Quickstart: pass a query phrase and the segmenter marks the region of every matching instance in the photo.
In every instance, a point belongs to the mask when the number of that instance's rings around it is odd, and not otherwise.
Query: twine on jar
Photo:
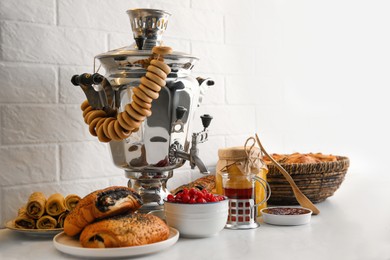
[[[253,137],[249,137],[246,141],[244,147],[245,152],[246,154],[246,158],[242,161],[237,163],[238,168],[245,174],[250,174],[253,168],[257,169],[261,168],[263,164],[261,160],[261,159],[256,152],[255,146],[256,144],[256,139]],[[252,140],[252,144],[250,146],[249,144]]]
[[[221,172],[229,172],[229,168],[233,166],[235,166],[240,170],[243,175],[247,175],[251,173],[253,168],[254,169],[260,169],[264,167],[266,167],[261,158],[261,153],[259,153],[255,146],[257,142],[255,138],[253,137],[249,137],[246,141],[244,147],[245,152],[246,156],[244,157],[238,157],[233,159],[235,159],[233,163],[224,166],[221,170]],[[252,144],[249,143],[252,142]]]

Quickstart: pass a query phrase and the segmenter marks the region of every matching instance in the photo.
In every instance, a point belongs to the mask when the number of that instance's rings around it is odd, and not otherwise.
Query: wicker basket
[[[334,193],[340,186],[343,181],[349,166],[349,160],[347,157],[337,156],[337,161],[333,162],[327,162],[304,164],[305,163],[289,164],[281,164],[282,167],[289,173],[303,193],[314,203],[318,203],[333,195]],[[297,205],[298,203],[289,184],[275,166],[272,163],[267,165],[269,170],[267,176],[267,180],[271,187],[271,196],[267,204],[276,205]]]

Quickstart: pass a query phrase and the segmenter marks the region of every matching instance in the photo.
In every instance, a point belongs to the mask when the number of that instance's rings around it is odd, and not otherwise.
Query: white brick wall
[[[92,140],[84,121],[79,119],[82,114],[79,105],[64,105],[60,104],[34,105],[9,105],[2,106],[3,132],[2,143],[6,145],[19,144],[60,143],[64,142]]]
[[[200,145],[200,154],[209,167],[215,167],[218,147],[243,145],[246,138],[258,131],[269,152],[326,152],[352,156],[354,164],[367,170],[371,164],[367,160],[367,152],[375,150],[375,156],[386,162],[389,126],[383,123],[388,116],[384,111],[390,111],[388,103],[388,67],[390,41],[385,32],[390,21],[384,1],[372,13],[366,11],[371,5],[364,6],[349,0],[328,1],[328,6],[308,0],[288,1],[227,0],[111,0],[0,0],[0,226],[15,215],[16,210],[32,191],[41,190],[48,194],[56,192],[86,194],[92,190],[115,184],[126,185],[127,181],[122,171],[113,166],[106,146],[90,136],[82,118],[79,106],[84,99],[84,93],[69,82],[74,73],[92,72],[94,55],[133,43],[126,11],[131,8],[157,8],[169,11],[172,16],[163,42],[175,49],[198,56],[200,60],[194,70],[194,76],[214,77],[216,84],[207,94],[197,114],[210,113],[215,117],[211,125],[209,142]],[[169,185],[170,188],[199,176],[197,170],[192,170],[187,166],[177,170]],[[349,13],[348,5],[354,5],[359,15]],[[201,130],[200,119],[196,119],[195,130]],[[361,20],[360,12],[371,18]],[[351,20],[345,19],[345,14],[351,15]],[[374,128],[376,134],[368,134]]]
[[[18,0],[4,0],[0,2],[0,16],[2,20],[11,20],[15,21],[33,23],[54,25],[56,22],[56,7],[55,9],[56,1],[54,0],[34,0],[30,1]]]
[[[58,171],[57,167],[58,153],[58,149],[57,145],[24,145],[22,146],[2,146],[0,150],[0,164],[2,167],[2,173],[0,176],[1,187],[8,187],[17,185],[36,184],[44,183],[49,184],[58,181]]]
[[[0,95],[0,101],[2,104],[9,103],[56,103],[57,99],[56,83],[57,75],[57,68],[48,65],[21,63],[12,63],[0,62],[0,77],[2,81],[2,88],[7,89]],[[16,79],[18,79],[18,84],[14,84]]]

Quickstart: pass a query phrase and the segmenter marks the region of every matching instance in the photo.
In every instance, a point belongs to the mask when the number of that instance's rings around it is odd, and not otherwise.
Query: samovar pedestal
[[[125,171],[126,177],[129,178],[128,187],[132,188],[136,191],[141,195],[143,201],[143,205],[138,211],[143,213],[147,213],[153,211],[159,210],[163,210],[164,206],[164,200],[170,193],[167,189],[167,182],[173,175],[173,171],[161,172],[135,172]]]

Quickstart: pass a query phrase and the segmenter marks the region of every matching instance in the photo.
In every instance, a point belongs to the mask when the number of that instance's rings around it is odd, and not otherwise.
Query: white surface
[[[75,256],[83,257],[104,258],[113,258],[134,256],[138,256],[155,253],[161,251],[170,247],[176,243],[179,237],[179,233],[175,228],[170,228],[170,234],[167,240],[147,245],[137,246],[132,247],[110,248],[105,249],[97,248],[83,248],[77,238],[68,236],[64,233],[61,233],[55,236],[53,240],[54,246],[61,252]]]
[[[215,260],[244,259],[298,259],[302,260],[321,259],[343,259],[386,260],[390,259],[390,178],[384,179],[367,178],[362,175],[348,173],[344,182],[334,196],[317,205],[321,211],[321,215],[313,216],[310,224],[299,226],[278,226],[263,224],[256,230],[222,230],[217,236],[199,239],[188,239],[182,238],[173,246],[158,253],[142,257],[141,259],[149,259],[168,260],[184,258],[188,260],[211,259]],[[0,260],[15,259],[75,259],[56,250],[51,239],[45,239],[26,237],[10,230],[0,230]]]

